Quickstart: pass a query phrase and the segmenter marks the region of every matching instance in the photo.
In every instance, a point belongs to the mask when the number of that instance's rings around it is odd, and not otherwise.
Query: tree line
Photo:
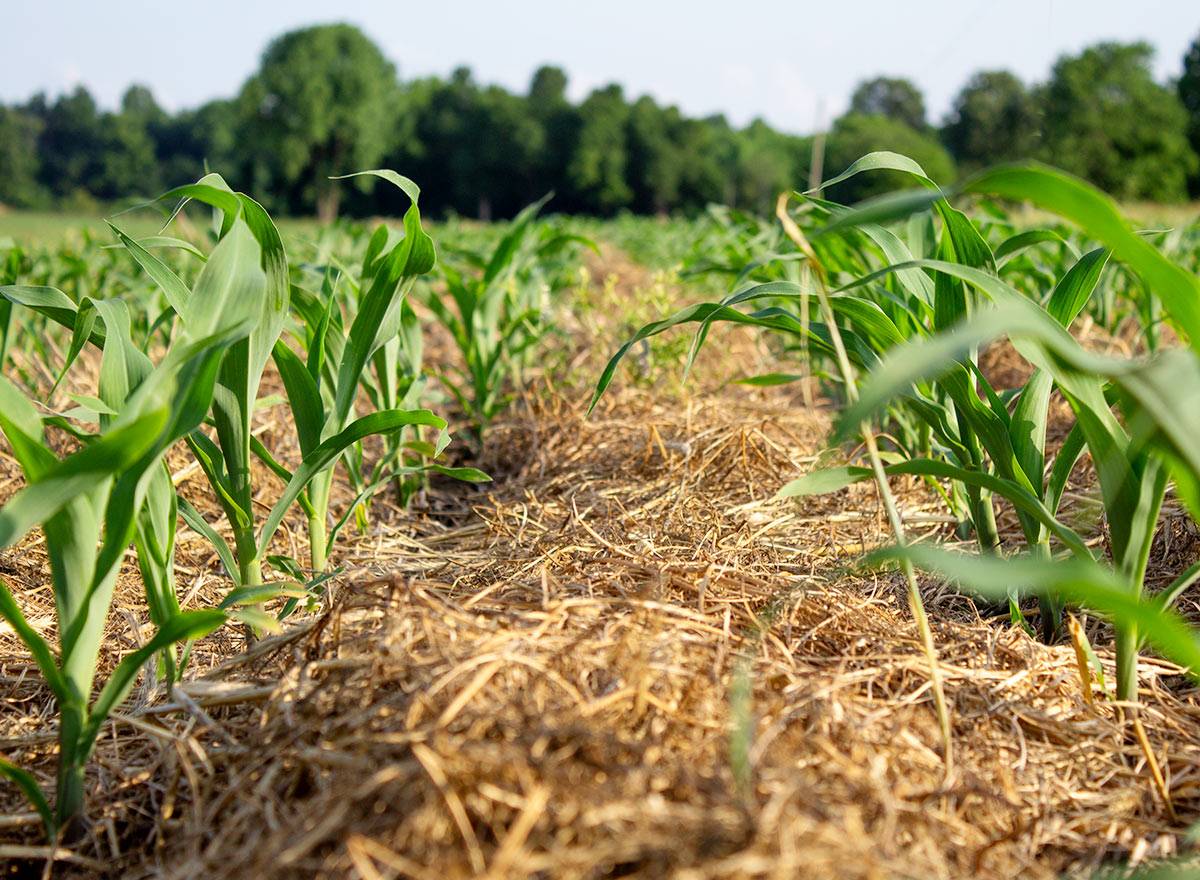
[[[838,171],[867,151],[887,148],[915,157],[935,180],[948,181],[995,162],[1037,157],[1088,179],[1122,199],[1172,202],[1200,194],[1200,36],[1189,49],[1178,80],[1164,84],[1154,80],[1149,44],[1102,43],[1058,60],[1045,83],[1028,85],[1008,71],[980,71],[960,90],[946,119],[931,123],[920,90],[907,79],[881,77],[862,82],[814,152],[814,137],[781,132],[758,119],[739,129],[720,114],[696,119],[646,96],[631,100],[616,83],[595,90],[579,103],[569,101],[567,73],[553,65],[537,69],[524,95],[477,81],[466,67],[449,75],[401,81],[394,66],[368,37],[353,26],[338,23],[295,30],[273,40],[238,95],[172,114],[161,108],[147,87],[131,85],[117,110],[102,110],[84,86],[52,99],[43,94],[0,108],[0,204],[18,208],[82,209],[157,192],[217,169],[241,190],[269,195],[268,208],[283,214],[392,213],[388,194],[327,179],[337,173],[382,166],[399,169],[423,184],[423,207],[431,213],[503,218],[553,189],[555,211],[590,214],[696,212],[712,201],[762,210],[778,192],[807,183],[814,154],[823,152],[826,171]],[[855,179],[835,194],[846,200],[862,197],[884,182]]]

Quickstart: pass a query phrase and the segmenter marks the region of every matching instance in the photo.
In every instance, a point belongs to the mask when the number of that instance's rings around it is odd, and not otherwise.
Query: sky
[[[631,98],[647,93],[694,116],[722,112],[740,126],[759,116],[784,131],[811,132],[844,111],[856,82],[875,75],[908,76],[923,89],[932,120],[939,121],[952,105],[954,95],[975,70],[1007,68],[1029,82],[1045,80],[1056,58],[1102,40],[1147,41],[1156,48],[1156,74],[1161,81],[1177,75],[1185,48],[1200,35],[1200,0],[858,0],[846,3],[684,0],[463,0],[429,3],[400,0],[287,0],[207,0],[202,5],[140,0],[0,0],[0,102],[24,100],[39,90],[53,95],[83,83],[105,107],[114,107],[130,82],[149,85],[162,105],[173,111],[236,93],[271,38],[293,27],[344,20],[360,26],[398,67],[402,78],[447,74],[460,64],[472,67],[477,80],[524,91],[534,70],[543,63],[560,64],[571,77],[571,97],[580,98],[596,86],[619,81]]]

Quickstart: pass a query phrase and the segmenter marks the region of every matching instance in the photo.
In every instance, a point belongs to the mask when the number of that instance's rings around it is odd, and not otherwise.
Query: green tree
[[[1197,163],[1186,137],[1187,114],[1177,95],[1154,81],[1151,70],[1152,48],[1146,43],[1122,44],[1109,42],[1090,47],[1077,56],[1061,58],[1054,67],[1050,81],[1042,91],[1044,130],[1042,153],[1046,160],[1091,181],[1119,198],[1176,201],[1185,196],[1187,180]]]
[[[481,122],[483,96],[469,69],[461,66],[453,72],[449,80],[430,78],[410,83],[406,88],[400,127],[411,130],[410,136],[398,142],[388,161],[391,166],[404,169],[406,174],[422,182],[422,207],[435,211],[451,211],[469,216],[480,213],[482,193],[475,177],[480,166],[482,138],[476,128]]]
[[[683,121],[680,139],[680,209],[689,212],[698,212],[711,203],[733,204],[737,197],[737,179],[728,172],[737,165],[738,149],[738,135],[723,115],[716,115],[701,119],[687,119]]]
[[[566,93],[569,80],[567,74],[562,68],[551,65],[543,65],[536,70],[531,80],[528,92],[528,99],[535,112],[544,113],[549,110],[556,109],[568,103]]]
[[[633,194],[630,207],[634,212],[665,214],[678,203],[683,168],[680,144],[682,117],[676,107],[661,108],[650,96],[642,96],[629,109],[627,129],[628,157],[628,181]]]
[[[149,90],[142,86],[131,86],[124,94],[120,111],[116,113],[105,113],[101,119],[101,136],[97,152],[98,166],[96,179],[87,183],[87,188],[93,195],[106,199],[119,199],[134,195],[149,197],[162,190],[161,171],[152,131],[166,121],[166,115],[157,104]]]
[[[528,101],[498,86],[491,86],[481,92],[475,116],[473,153],[476,161],[472,176],[476,190],[480,219],[490,220],[494,216],[512,216],[527,204],[550,190],[539,191],[538,171],[539,159],[545,146],[545,129],[531,112]]]
[[[736,170],[737,190],[734,204],[765,212],[772,210],[776,198],[782,192],[795,189],[803,179],[809,156],[809,144],[807,140],[778,132],[761,119],[756,119],[737,135],[738,148]]]
[[[167,118],[151,128],[160,167],[160,174],[164,187],[173,187],[198,180],[208,170],[217,170],[231,180],[243,178],[244,155],[238,148],[238,132],[239,122],[237,109],[233,100],[213,100],[193,110],[186,110]]]
[[[1177,84],[1178,95],[1188,115],[1188,137],[1194,153],[1200,154],[1200,37],[1197,37],[1188,50],[1183,60],[1183,72]],[[1193,174],[1191,191],[1193,195],[1200,194],[1200,171]]]
[[[252,154],[257,186],[282,186],[291,189],[294,203],[315,204],[322,219],[335,217],[344,183],[328,181],[329,176],[375,166],[385,153],[394,134],[397,84],[395,68],[368,37],[352,25],[336,24],[306,28],[286,33],[269,44],[257,73],[245,84],[239,97],[242,143]]]
[[[987,71],[975,74],[959,93],[950,116],[942,130],[942,140],[961,167],[974,170],[1000,162],[1032,157],[1036,152],[1039,135],[1040,119],[1036,99],[1016,76],[1006,71]]]
[[[102,122],[95,101],[86,88],[80,86],[70,93],[62,95],[51,105],[41,96],[36,96],[28,106],[29,111],[40,117],[42,124],[38,142],[38,153],[41,160],[40,183],[55,197],[66,197],[88,191],[95,186],[101,171]]]
[[[38,140],[42,122],[36,117],[18,109],[0,106],[0,204],[21,208],[37,207],[44,199],[44,195],[38,183]]]
[[[628,151],[626,128],[628,109],[621,86],[614,84],[593,91],[579,107],[579,129],[567,170],[568,183],[577,209],[590,213],[609,214],[628,205],[633,195],[626,178]]]
[[[882,116],[902,122],[916,130],[922,130],[927,127],[925,102],[921,92],[909,79],[899,78],[878,77],[861,82],[852,95],[847,115]]]
[[[578,112],[567,98],[568,76],[560,67],[546,65],[539,68],[532,77],[527,96],[527,102],[530,112],[542,130],[541,139],[543,148],[536,158],[533,174],[533,192],[543,194],[552,190],[560,193],[554,207],[569,205],[570,196],[567,178],[571,155],[579,135],[580,120]]]
[[[940,184],[952,182],[955,177],[955,166],[952,158],[935,138],[915,130],[903,122],[882,116],[867,116],[850,114],[838,119],[828,137],[825,158],[826,177],[833,176],[867,153],[879,150],[890,150],[911,157],[920,164],[931,179]],[[829,196],[840,201],[850,202],[888,191],[912,186],[911,179],[889,172],[873,172],[857,176],[833,188]]]

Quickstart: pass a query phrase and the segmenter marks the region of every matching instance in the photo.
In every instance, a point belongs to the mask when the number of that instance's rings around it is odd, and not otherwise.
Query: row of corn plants
[[[857,481],[876,480],[890,514],[896,544],[870,558],[937,572],[985,599],[1006,605],[1015,623],[1025,624],[1024,597],[1037,597],[1042,637],[1051,642],[1063,636],[1064,608],[1083,608],[1113,621],[1116,658],[1116,697],[1128,705],[1138,700],[1137,656],[1148,647],[1200,673],[1200,641],[1194,628],[1173,610],[1178,599],[1200,576],[1200,563],[1182,569],[1168,586],[1150,594],[1145,575],[1164,500],[1171,489],[1200,518],[1200,405],[1200,279],[1181,263],[1195,254],[1196,230],[1133,230],[1107,196],[1083,182],[1040,164],[1003,167],[982,174],[951,190],[938,187],[914,161],[895,154],[875,152],[821,187],[826,192],[854,175],[884,172],[909,179],[913,186],[850,208],[808,192],[781,201],[778,233],[742,218],[722,218],[724,245],[715,259],[694,268],[733,279],[729,296],[693,305],[644,327],[614,355],[597,384],[596,399],[611,384],[619,363],[638,341],[683,325],[694,327],[693,358],[718,322],[758,327],[782,356],[799,362],[799,371],[746,378],[750,385],[773,385],[814,375],[842,409],[831,450],[820,467],[780,488],[785,498],[835,491]],[[977,548],[973,555],[905,541],[887,481],[904,476],[920,479],[941,495]],[[1080,460],[1091,462],[1103,509],[1104,534],[1079,533],[1063,509],[1064,494]],[[999,339],[1007,339],[1025,364],[1027,376],[1017,387],[995,387],[980,356]],[[1098,354],[1076,340],[1080,320],[1111,342],[1133,334],[1134,346],[1108,345],[1122,354]],[[1031,229],[1013,221],[1009,206],[1026,203],[1059,220]],[[1015,510],[1020,538],[1004,541],[996,524],[998,504]],[[1067,423],[1050,432],[1056,400],[1065,403]],[[864,450],[867,461],[832,462],[848,448]],[[968,200],[975,205],[971,217],[955,205]]]
[[[25,486],[0,509],[0,549],[8,549],[39,528],[49,556],[56,613],[57,647],[28,622],[18,597],[0,582],[0,614],[24,644],[57,702],[59,726],[58,780],[51,796],[33,774],[0,756],[0,775],[20,786],[41,816],[51,840],[76,838],[85,831],[86,765],[107,719],[145,669],[170,688],[183,677],[192,641],[233,620],[253,637],[325,594],[330,582],[331,544],[349,521],[365,526],[370,498],[390,484],[406,506],[432,473],[475,483],[489,479],[480,470],[443,461],[451,437],[445,419],[421,405],[432,391],[422,359],[423,331],[431,320],[447,328],[461,357],[461,375],[437,375],[477,445],[534,356],[534,347],[551,324],[548,297],[579,238],[536,218],[542,202],[522,212],[491,249],[460,247],[438,276],[435,244],[421,223],[418,186],[390,170],[365,173],[400,189],[409,204],[400,229],[326,230],[297,248],[305,257],[290,259],[276,223],[259,204],[212,173],[153,202],[168,217],[161,233],[135,238],[114,224],[111,246],[87,238],[75,254],[8,248],[0,265],[0,428],[24,474]],[[102,640],[122,563],[132,548],[154,634],[97,683]],[[218,608],[183,611],[176,582],[176,545],[180,521],[210,541],[229,581]],[[260,410],[284,405],[298,453],[268,448],[255,430]],[[309,554],[305,563],[271,551],[279,529],[297,507],[306,526]],[[203,504],[167,465],[168,454],[186,454],[203,475],[212,504]],[[353,491],[354,501],[339,512],[332,508],[339,473]],[[65,396],[74,406],[55,409]]]

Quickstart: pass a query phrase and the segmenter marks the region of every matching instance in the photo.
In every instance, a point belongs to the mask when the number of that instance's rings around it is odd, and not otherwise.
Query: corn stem
[[[807,239],[787,211],[788,196],[783,193],[777,202],[776,213],[787,235],[807,257],[816,283],[817,296],[822,316],[828,327],[848,403],[857,401],[855,378],[829,299],[824,269]],[[930,683],[943,744],[943,757],[948,775],[953,765],[952,734],[948,707],[945,696],[936,649],[913,565],[908,559],[903,559],[902,568],[906,581],[909,606],[915,620],[929,668]],[[897,545],[903,547],[907,543],[903,526],[884,468],[872,426],[865,420],[860,428],[875,481]]]

